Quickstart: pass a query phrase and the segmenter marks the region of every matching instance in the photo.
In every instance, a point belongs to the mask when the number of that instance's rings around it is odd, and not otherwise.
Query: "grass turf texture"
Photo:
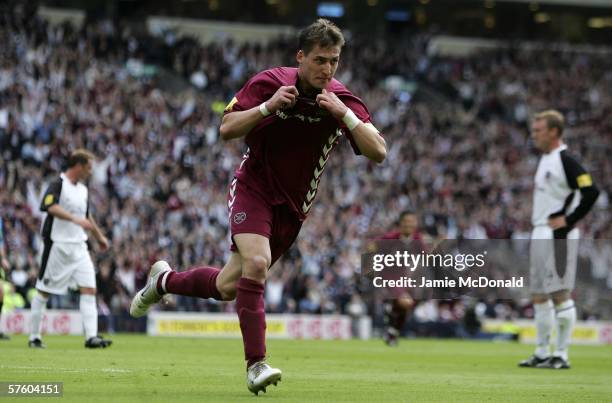
[[[46,350],[28,349],[26,336],[15,336],[9,341],[0,341],[0,381],[64,381],[63,402],[169,402],[252,402],[256,400],[283,402],[329,402],[512,401],[581,401],[610,401],[612,394],[612,346],[573,346],[571,350],[572,370],[518,369],[517,362],[532,353],[532,346],[518,344],[445,340],[402,340],[398,348],[388,348],[380,340],[362,341],[303,341],[269,340],[268,347],[271,364],[282,369],[284,378],[278,387],[269,386],[267,395],[260,393],[257,398],[246,389],[241,340],[233,340],[149,337],[140,335],[113,335],[113,346],[105,350],[85,350],[81,336],[46,336],[44,342],[48,345]],[[39,401],[39,398],[4,398],[0,400]]]

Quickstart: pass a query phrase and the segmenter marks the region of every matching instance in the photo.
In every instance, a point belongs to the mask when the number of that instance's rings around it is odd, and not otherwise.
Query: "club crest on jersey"
[[[247,216],[245,212],[239,212],[234,215],[233,220],[235,224],[240,224],[245,221]]]

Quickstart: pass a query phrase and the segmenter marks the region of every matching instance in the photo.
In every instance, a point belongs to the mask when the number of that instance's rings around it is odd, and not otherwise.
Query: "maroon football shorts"
[[[233,238],[236,234],[248,233],[261,235],[269,239],[271,251],[271,266],[277,260],[288,250],[295,240],[301,228],[302,224],[297,214],[290,209],[288,205],[272,205],[261,193],[234,178],[231,184],[228,199],[230,227],[232,243],[231,248],[232,253],[238,251]]]
[[[385,299],[398,299],[403,298],[410,297],[411,293],[411,289],[407,287],[386,287],[382,289],[384,293]],[[401,280],[405,275],[410,274],[403,270],[394,269],[390,268],[382,271],[382,278],[385,280]]]

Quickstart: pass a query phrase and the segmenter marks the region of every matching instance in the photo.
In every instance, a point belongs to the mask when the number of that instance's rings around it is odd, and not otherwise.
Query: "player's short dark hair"
[[[338,46],[341,48],[345,42],[344,37],[340,29],[332,22],[323,18],[319,18],[312,24],[300,31],[298,39],[298,49],[307,54],[317,45],[323,48],[328,48],[334,46]]]
[[[416,215],[416,213],[414,210],[410,209],[405,209],[407,210],[402,211],[399,217],[399,221],[401,221],[405,216],[412,215]]]
[[[546,110],[536,114],[533,120],[542,120],[546,121],[548,130],[549,129],[557,128],[560,138],[563,133],[565,122],[563,115],[559,111],[550,109],[552,110]]]
[[[90,160],[94,160],[95,158],[94,154],[84,149],[75,149],[71,154],[68,159],[67,163],[67,167],[70,168],[76,165],[86,165]]]

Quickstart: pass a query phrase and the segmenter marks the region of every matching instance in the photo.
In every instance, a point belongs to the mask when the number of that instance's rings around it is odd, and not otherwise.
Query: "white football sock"
[[[568,351],[571,339],[571,335],[576,321],[576,310],[574,301],[570,299],[560,304],[555,306],[556,316],[556,326],[557,336],[556,349],[553,355],[560,357],[567,361],[568,359]]]
[[[30,336],[29,340],[33,340],[37,338],[41,340],[41,323],[43,314],[46,309],[46,306],[48,298],[43,296],[37,292],[34,296],[31,303],[31,325]]]
[[[88,339],[97,335],[98,325],[98,317],[97,312],[96,299],[95,295],[81,294],[80,297],[80,311],[82,315],[83,325],[85,333],[85,338]]]
[[[536,328],[536,346],[535,355],[540,358],[547,358],[550,354],[550,340],[554,319],[554,313],[552,301],[549,300],[543,303],[534,304],[534,316]]]

